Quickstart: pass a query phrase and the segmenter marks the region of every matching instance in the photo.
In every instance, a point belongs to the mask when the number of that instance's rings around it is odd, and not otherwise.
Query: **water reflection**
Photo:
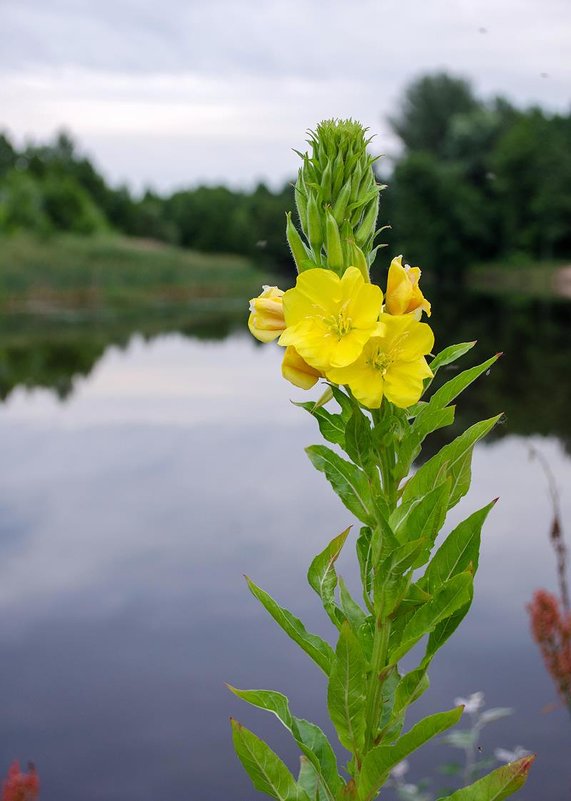
[[[36,379],[22,370],[0,412],[0,433],[6,458],[0,463],[0,664],[1,754],[37,762],[47,797],[62,801],[176,798],[249,801],[254,794],[232,752],[227,721],[231,713],[269,739],[294,769],[297,752],[277,723],[226,693],[224,680],[239,686],[273,687],[291,695],[293,710],[326,727],[323,679],[311,663],[291,645],[245,590],[240,574],[247,572],[325,637],[333,634],[305,580],[306,565],[323,543],[349,523],[348,515],[304,456],[303,447],[316,439],[313,421],[287,401],[297,393],[279,377],[277,348],[259,348],[244,335],[213,342],[175,333],[182,319],[132,337],[120,327],[63,405],[52,390],[25,391]],[[557,306],[529,333],[530,318],[517,310],[471,322],[456,308],[449,325],[465,325],[464,338],[481,337],[480,359],[509,340],[517,352],[468,395],[472,401],[462,410],[470,422],[501,404],[509,416],[501,439],[476,449],[473,494],[450,516],[449,527],[462,515],[500,495],[486,532],[474,610],[434,666],[431,691],[419,702],[415,716],[450,707],[455,697],[483,689],[490,705],[515,707],[516,715],[491,727],[482,749],[520,744],[540,755],[522,799],[568,800],[571,781],[568,765],[571,730],[563,709],[546,716],[540,711],[555,695],[529,634],[525,607],[534,588],[552,583],[553,557],[543,533],[551,505],[527,449],[535,442],[549,460],[560,487],[571,486],[571,461],[562,446],[568,435],[564,418],[551,420],[519,393],[525,385],[536,398],[530,375],[519,375],[523,368],[538,371],[541,339],[548,370],[569,346],[560,327],[568,312]],[[433,766],[449,758],[448,748],[436,742],[413,763],[416,776],[434,774]],[[561,493],[561,519],[571,520],[570,497]],[[350,585],[357,579],[347,558],[339,565]],[[529,438],[517,433],[542,432],[545,424],[552,436]],[[513,384],[501,376],[508,364]],[[548,406],[558,389],[543,398]]]

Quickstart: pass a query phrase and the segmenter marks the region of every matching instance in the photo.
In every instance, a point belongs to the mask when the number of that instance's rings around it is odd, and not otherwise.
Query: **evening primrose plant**
[[[432,310],[420,287],[420,270],[397,257],[390,262],[385,292],[370,281],[370,268],[375,258],[379,193],[365,130],[358,122],[330,120],[320,124],[308,140],[311,151],[303,154],[295,190],[299,228],[287,214],[286,234],[298,272],[295,286],[285,291],[267,286],[250,304],[249,331],[262,342],[275,341],[284,348],[282,374],[292,384],[307,391],[320,381],[324,388],[319,399],[296,404],[314,417],[326,442],[306,449],[311,462],[323,474],[361,528],[355,537],[350,526],[334,537],[309,565],[308,582],[321,601],[337,638],[335,646],[307,630],[301,621],[248,578],[249,589],[275,621],[327,676],[327,707],[340,744],[349,754],[340,767],[337,752],[318,726],[292,714],[287,697],[277,691],[231,689],[238,697],[277,716],[301,751],[301,767],[296,777],[264,741],[232,719],[234,746],[256,789],[280,801],[373,801],[390,781],[391,771],[424,743],[452,728],[462,717],[463,705],[428,716],[404,731],[408,708],[427,690],[430,663],[464,618],[471,605],[482,527],[494,500],[462,521],[441,541],[436,542],[448,513],[470,489],[472,448],[498,423],[500,415],[474,424],[410,474],[427,435],[454,423],[455,398],[497,360],[497,354],[429,391],[437,373],[467,353],[475,343],[452,344],[433,357],[434,336],[424,319]],[[447,796],[454,801],[500,801],[518,790],[525,782],[533,757],[526,756]],[[355,600],[336,571],[336,561],[352,535],[355,540],[363,597]]]

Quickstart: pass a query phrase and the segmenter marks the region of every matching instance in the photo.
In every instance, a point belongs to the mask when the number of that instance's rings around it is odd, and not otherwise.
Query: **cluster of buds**
[[[40,788],[38,775],[33,765],[30,764],[28,772],[21,772],[19,764],[16,760],[10,766],[7,777],[4,781],[2,787],[2,801],[36,801],[39,796],[39,792]]]
[[[531,603],[528,608],[530,614],[532,634],[541,651],[546,668],[554,681],[563,700],[571,707],[571,613],[562,609],[556,596],[544,590],[537,590],[534,595]]]
[[[369,269],[374,260],[378,247],[374,246],[379,206],[379,193],[385,187],[377,183],[373,169],[376,158],[366,152],[370,140],[366,136],[367,129],[353,120],[325,120],[309,133],[310,154],[296,151],[302,160],[295,186],[295,198],[301,234],[294,223],[291,213],[287,214],[286,235],[298,272],[317,267],[327,268],[342,276],[347,267],[354,266],[360,270],[365,280],[369,281]]]

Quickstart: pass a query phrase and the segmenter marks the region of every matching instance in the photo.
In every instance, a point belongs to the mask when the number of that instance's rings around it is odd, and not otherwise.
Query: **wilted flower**
[[[275,286],[263,286],[263,292],[257,297],[250,300],[250,313],[248,324],[250,332],[260,341],[267,343],[279,337],[285,327],[282,299],[284,292]]]
[[[419,320],[423,310],[430,316],[431,312],[431,304],[423,295],[419,285],[421,273],[420,268],[402,264],[402,255],[393,259],[389,268],[385,300],[386,310],[389,314],[397,315],[413,313]]]
[[[21,773],[18,761],[14,761],[10,766],[7,777],[4,781],[2,787],[2,794],[1,801],[36,801],[39,795],[39,778],[34,766],[30,765],[27,773]]]
[[[562,609],[556,596],[544,590],[537,590],[534,595],[532,602],[528,607],[531,617],[531,627],[534,639],[540,647],[546,668],[555,682],[561,696],[567,703],[571,705],[571,614]]]

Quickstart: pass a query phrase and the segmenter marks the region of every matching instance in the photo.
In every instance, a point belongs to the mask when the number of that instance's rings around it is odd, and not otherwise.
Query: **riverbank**
[[[0,308],[5,312],[34,314],[87,313],[91,311],[142,309],[158,310],[180,304],[236,300],[241,302],[259,292],[260,285],[265,279],[263,272],[245,258],[226,254],[204,254],[169,246],[150,240],[111,236],[85,238],[71,235],[60,235],[45,239],[21,235],[0,239]]]

